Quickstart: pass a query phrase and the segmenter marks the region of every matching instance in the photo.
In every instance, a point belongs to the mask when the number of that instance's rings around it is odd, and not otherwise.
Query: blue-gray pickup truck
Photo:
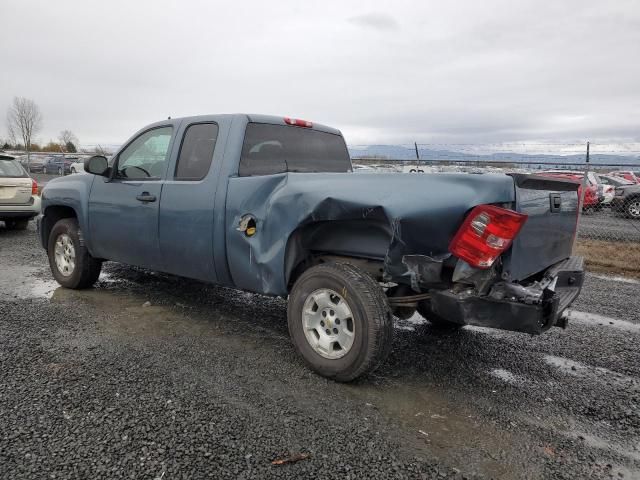
[[[103,261],[114,261],[258,293],[288,298],[288,324],[292,342],[304,361],[317,373],[341,381],[349,381],[377,367],[384,359],[392,344],[393,318],[419,314],[441,329],[473,325],[539,334],[554,326],[566,327],[564,311],[579,294],[583,280],[583,260],[571,255],[578,209],[577,183],[525,174],[355,174],[344,139],[338,130],[304,120],[260,115],[232,114],[170,119],[150,125],[137,132],[111,159],[95,155],[84,163],[88,175],[75,175],[50,181],[42,191],[42,213],[37,226],[55,278],[64,288],[90,288],[98,278]]]

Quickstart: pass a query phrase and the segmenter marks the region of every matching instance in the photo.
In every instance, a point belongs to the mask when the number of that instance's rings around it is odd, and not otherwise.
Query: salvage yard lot
[[[110,263],[95,288],[84,291],[64,290],[52,281],[44,251],[39,248],[32,224],[27,232],[9,232],[0,225],[0,478],[334,478],[464,478],[636,478],[640,476],[640,319],[640,282],[597,274],[588,275],[585,287],[573,308],[568,330],[555,329],[539,337],[471,327],[456,333],[439,333],[418,317],[397,322],[392,357],[372,375],[349,385],[334,383],[309,372],[292,349],[287,333],[285,302]],[[273,465],[272,461],[300,453],[310,456],[293,464]]]

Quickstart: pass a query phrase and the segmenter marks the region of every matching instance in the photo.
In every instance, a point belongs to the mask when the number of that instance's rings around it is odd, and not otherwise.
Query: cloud
[[[367,14],[359,15],[348,18],[347,21],[360,27],[369,28],[377,30],[397,30],[400,26],[392,15],[381,13],[369,13]]]
[[[191,0],[187,4],[170,0],[131,0],[43,2],[35,0],[3,0],[0,10],[11,20],[0,29],[0,55],[3,73],[0,77],[0,139],[7,135],[2,121],[14,95],[31,98],[41,107],[45,123],[39,141],[54,140],[62,129],[71,129],[83,143],[119,144],[144,125],[164,118],[196,114],[246,112],[280,114],[307,119],[341,128],[349,143],[444,143],[583,140],[602,141],[624,138],[640,142],[640,62],[636,61],[640,39],[640,2],[634,1],[567,0],[542,4],[537,0],[462,0],[455,2],[400,0],[367,0],[365,11],[361,3],[332,0],[317,2],[247,0],[241,3]],[[59,28],[70,22],[74,28]]]

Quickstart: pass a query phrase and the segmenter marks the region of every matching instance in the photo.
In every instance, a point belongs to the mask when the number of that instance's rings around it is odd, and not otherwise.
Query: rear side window
[[[338,135],[300,127],[255,123],[249,123],[246,130],[239,169],[239,176],[267,175],[285,172],[346,172],[351,171],[351,163],[344,139]]]
[[[13,160],[6,160],[0,159],[0,177],[26,177],[27,175],[21,165],[17,162]]]
[[[178,159],[175,175],[175,179],[182,180],[200,180],[204,178],[209,171],[215,147],[218,131],[218,125],[213,123],[198,124],[190,125],[185,132]]]

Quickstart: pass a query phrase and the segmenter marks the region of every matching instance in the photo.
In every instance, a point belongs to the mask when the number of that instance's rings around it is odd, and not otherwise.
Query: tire
[[[63,175],[63,169],[64,168],[60,167],[58,169],[58,175],[61,176]]]
[[[48,174],[47,168],[45,167],[43,167],[43,172],[44,174]]]
[[[77,172],[75,168],[76,167],[71,167],[70,172],[72,174],[76,174]]]
[[[640,219],[640,197],[633,197],[635,198],[628,199],[625,203],[624,212],[627,217],[634,219]]]
[[[433,327],[439,330],[444,331],[455,331],[465,326],[464,325],[449,321],[433,312],[430,305],[429,301],[422,301],[418,303],[417,310],[420,315],[431,323]]]
[[[5,224],[7,229],[14,230],[23,230],[27,229],[29,221],[29,219],[11,219],[9,220],[5,220]]]
[[[98,278],[101,270],[102,261],[92,258],[82,239],[82,233],[75,218],[65,218],[57,222],[52,229],[49,235],[47,251],[51,270],[54,277],[58,283],[64,287],[72,289],[83,289],[92,286]],[[73,253],[73,267],[66,271],[58,266],[56,259],[56,249],[58,240],[70,243]],[[63,262],[68,266],[71,262]],[[60,244],[58,248],[64,245]],[[63,247],[61,250],[66,251]]]
[[[288,324],[290,336],[297,351],[309,367],[320,375],[342,382],[348,382],[374,370],[385,360],[391,349],[393,333],[392,315],[382,288],[372,277],[352,265],[345,263],[326,263],[309,268],[297,280],[290,294],[288,304]],[[310,322],[310,318],[318,320],[318,328],[314,330],[305,327],[303,322]],[[331,348],[322,350],[320,337],[326,342],[336,341],[328,344]],[[342,338],[352,339],[348,348],[343,348]],[[317,338],[317,343],[314,347],[308,338]],[[331,303],[322,303],[321,298],[328,299]],[[302,310],[308,308],[309,312],[306,316]],[[313,307],[318,315],[312,314]]]

